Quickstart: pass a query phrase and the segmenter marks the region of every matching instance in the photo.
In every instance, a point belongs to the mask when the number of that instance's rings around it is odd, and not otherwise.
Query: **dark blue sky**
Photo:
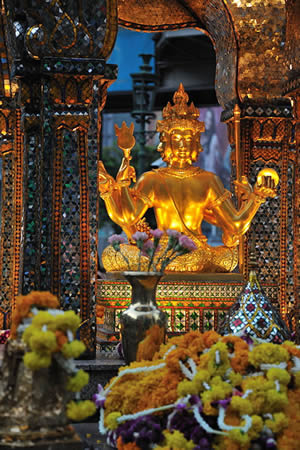
[[[123,28],[119,28],[118,34],[115,46],[111,55],[107,62],[113,64],[117,64],[119,68],[119,72],[118,79],[110,86],[109,90],[116,91],[132,90],[132,81],[129,73],[134,73],[139,71],[139,67],[143,61],[138,55],[141,53],[145,53],[154,54],[154,42],[152,39],[152,33],[144,33],[128,30]],[[151,62],[153,65],[153,58]]]

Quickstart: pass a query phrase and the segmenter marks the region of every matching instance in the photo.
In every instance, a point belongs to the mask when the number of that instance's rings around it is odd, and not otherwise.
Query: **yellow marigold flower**
[[[276,344],[270,343],[263,343],[253,348],[249,355],[249,361],[254,367],[258,367],[262,364],[278,364],[282,362],[287,362],[289,359],[289,354],[287,350],[282,346]]]
[[[79,357],[84,351],[86,347],[85,347],[84,343],[78,340],[77,340],[72,341],[72,342],[64,344],[61,350],[62,353],[66,359]]]
[[[253,409],[251,402],[246,398],[243,398],[239,396],[233,396],[230,404],[233,410],[238,411],[241,416],[244,415],[249,415],[252,413]]]
[[[246,433],[241,432],[239,429],[232,429],[234,430],[230,430],[228,435],[229,437],[229,438],[238,443],[242,446],[246,446],[249,442],[249,435]]]
[[[220,376],[216,376],[212,378],[210,382],[211,385],[213,390],[216,390],[218,387],[218,392],[222,393],[223,397],[224,398],[231,394],[232,390],[232,386],[227,382],[222,380]]]
[[[209,352],[210,359],[208,363],[208,370],[211,374],[224,376],[227,370],[230,366],[230,364],[228,356],[228,352],[226,344],[221,342],[217,342],[216,344],[212,346]]]
[[[189,381],[185,379],[178,384],[177,390],[178,394],[180,397],[185,396],[189,394],[194,395],[192,394],[197,395],[199,391],[198,390],[196,383],[193,382],[195,381]]]
[[[210,406],[211,402],[216,401],[218,401],[226,398],[232,392],[232,388],[231,387],[228,383],[224,382],[221,383],[223,384],[213,385],[211,390],[207,390],[201,394],[201,398],[204,404],[204,410],[205,414],[211,414],[215,415],[217,410],[213,407]]]
[[[198,371],[199,369],[203,369],[207,370],[209,361],[210,361],[210,357],[209,353],[205,353],[201,355],[199,361],[197,365]]]
[[[268,412],[272,413],[282,411],[288,404],[288,399],[286,394],[284,393],[279,392],[275,389],[271,389],[267,391],[266,396],[266,400],[265,411]]]
[[[270,428],[273,432],[274,433],[278,433],[282,431],[283,429],[287,427],[289,422],[287,416],[282,412],[278,412],[273,415],[273,420],[267,419],[265,423],[266,426]]]
[[[248,390],[259,391],[266,391],[274,388],[274,382],[268,380],[263,376],[253,376],[255,377],[250,377],[242,380],[242,387],[244,391]]]
[[[214,416],[218,415],[218,410],[214,407],[212,406],[210,401],[207,401],[203,403],[203,410],[204,414],[209,415],[214,415]]]
[[[74,421],[81,421],[95,414],[96,412],[96,407],[94,403],[92,401],[88,400],[78,402],[72,401],[67,404],[67,417]]]
[[[66,385],[67,390],[74,392],[79,392],[89,381],[89,374],[83,370],[79,370],[74,377],[69,377],[69,378],[67,382],[67,387]]]
[[[176,430],[171,433],[169,432],[164,432],[164,433],[166,440],[166,446],[171,449],[178,450],[176,449],[185,450],[191,450],[195,447],[195,443],[192,441],[188,441],[180,431]]]
[[[65,331],[70,330],[75,334],[76,331],[80,324],[80,318],[76,315],[74,311],[67,311],[63,313],[65,314],[60,314],[55,317],[55,321],[56,329],[61,329],[59,330]]]
[[[266,375],[268,379],[274,381],[278,380],[280,384],[282,384],[286,386],[290,381],[291,377],[289,373],[286,370],[278,368],[272,368],[268,370]]]
[[[203,383],[209,383],[210,378],[210,374],[207,370],[201,369],[196,373],[196,374],[193,380],[193,381],[197,388],[197,393],[201,392],[205,389],[203,385]]]
[[[259,437],[264,425],[264,421],[263,420],[260,416],[256,415],[252,415],[251,418],[252,422],[250,430],[248,432],[249,436],[251,440],[255,439]]]
[[[47,311],[39,311],[37,315],[33,317],[32,324],[32,325],[40,328],[44,325],[48,325],[54,322],[56,318]]]
[[[24,364],[24,365],[33,371],[49,367],[51,363],[51,356],[48,354],[41,354],[34,352],[26,352],[23,358]]]
[[[51,353],[55,350],[57,346],[56,337],[54,333],[50,331],[48,331],[36,330],[32,335],[30,339],[29,340],[29,344],[32,350],[38,353],[42,354],[47,353],[47,354]]]
[[[29,325],[25,330],[22,335],[22,340],[28,345],[29,345],[30,339],[36,331],[40,330],[32,325]]]
[[[237,373],[233,371],[229,373],[229,379],[233,386],[241,386],[242,384],[243,377],[242,376],[240,373]]]
[[[251,402],[253,409],[253,414],[258,414],[256,415],[262,414],[267,412],[266,409],[266,393],[263,391],[259,391],[255,392],[255,391],[249,395],[248,398]]]
[[[106,418],[106,425],[109,429],[113,430],[117,428],[119,424],[118,424],[117,420],[120,416],[121,418],[121,413],[116,411],[117,412],[111,412]]]

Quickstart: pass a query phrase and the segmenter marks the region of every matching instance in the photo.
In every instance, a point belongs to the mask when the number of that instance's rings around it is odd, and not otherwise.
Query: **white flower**
[[[292,359],[294,363],[294,367],[290,371],[295,373],[300,371],[300,358],[299,358],[295,356],[293,356]]]

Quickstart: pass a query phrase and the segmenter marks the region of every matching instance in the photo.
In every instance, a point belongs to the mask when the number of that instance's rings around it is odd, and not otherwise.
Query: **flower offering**
[[[139,251],[137,265],[136,267],[135,254],[132,258],[128,258],[122,250],[121,244],[124,244],[125,240],[123,236],[114,234],[107,240],[115,252],[119,253],[127,265],[127,270],[138,270],[158,272],[163,272],[169,264],[177,258],[177,257],[196,250],[196,244],[187,236],[175,230],[168,229],[165,234],[161,229],[156,229],[154,230],[150,230],[149,235],[145,232],[138,231],[132,235],[132,239]],[[161,240],[167,240],[167,242],[163,250],[159,244]]]
[[[104,389],[100,386],[94,400],[100,410],[99,432],[107,435],[108,442],[120,449],[196,449],[243,450],[272,448],[290,450],[299,448],[300,436],[300,347],[289,341],[285,341],[282,345],[232,335],[222,336],[213,331],[202,333],[195,331],[170,339],[167,344],[162,345],[151,361],[140,361],[121,368],[118,375]]]
[[[44,292],[34,291],[25,296],[19,296],[13,318],[11,332],[12,339],[21,339],[26,345],[27,350],[24,355],[23,360],[25,366],[32,371],[38,371],[42,369],[46,369],[55,364],[58,370],[67,374],[65,390],[75,393],[75,400],[70,401],[66,406],[66,411],[67,417],[73,421],[79,421],[94,414],[96,410],[92,401],[80,401],[79,391],[89,382],[89,375],[82,370],[78,370],[73,359],[78,357],[85,351],[85,344],[76,338],[76,332],[80,324],[80,318],[76,315],[74,311],[64,311],[59,309],[58,299],[49,292]]]

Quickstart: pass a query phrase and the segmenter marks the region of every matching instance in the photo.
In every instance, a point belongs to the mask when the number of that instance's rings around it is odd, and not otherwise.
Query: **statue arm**
[[[132,188],[128,187],[131,183],[127,176],[121,176],[120,171],[117,177],[117,181],[111,180],[108,188],[106,184],[105,192],[101,184],[102,189],[99,188],[101,197],[104,200],[109,217],[125,231],[127,235],[132,235],[135,231],[134,225],[143,217],[149,206],[152,206],[151,195],[152,191],[151,180],[151,173],[149,172],[141,176],[136,185]]]
[[[135,185],[132,189],[125,185],[120,188],[120,200],[122,212],[124,219],[128,225],[133,225],[139,221],[144,215],[149,207],[153,205],[152,197],[153,195],[153,191],[152,176],[151,172],[147,172],[141,176]]]
[[[223,229],[223,243],[229,247],[235,246],[238,244],[240,236],[247,232],[255,215],[261,204],[265,202],[267,197],[274,197],[274,188],[266,186],[255,186],[253,191],[249,194],[247,199],[239,210],[236,209],[231,199],[231,193],[225,190],[223,185],[219,177],[215,176],[211,188],[210,194],[213,198],[208,209],[212,211],[215,218],[215,224]]]

